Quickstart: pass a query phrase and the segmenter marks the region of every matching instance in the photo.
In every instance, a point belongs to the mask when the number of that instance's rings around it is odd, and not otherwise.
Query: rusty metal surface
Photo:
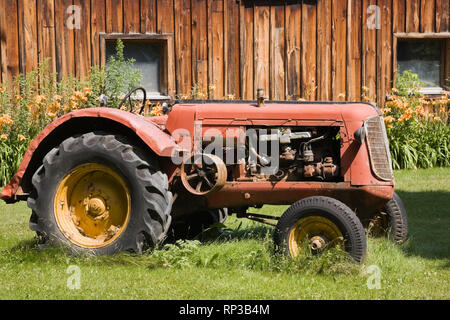
[[[186,190],[195,195],[208,195],[219,191],[225,184],[227,176],[227,171],[226,166],[222,159],[214,155],[208,154],[202,154],[197,156],[200,160],[196,164],[196,156],[191,157],[189,163],[182,162],[181,171],[181,180]]]
[[[304,181],[296,182],[282,182],[274,183],[273,182],[229,182],[217,193],[207,197],[207,203],[209,207],[219,208],[224,206],[235,207],[245,207],[265,204],[282,205],[289,205],[301,199],[312,196],[326,196],[337,199],[346,204],[358,214],[368,208],[375,210],[382,207],[388,200],[392,199],[394,191],[392,185],[377,185],[353,186],[348,182],[308,182]]]

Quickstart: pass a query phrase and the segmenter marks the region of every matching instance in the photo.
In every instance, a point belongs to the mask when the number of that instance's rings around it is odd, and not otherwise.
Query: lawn
[[[70,257],[59,251],[51,249],[37,250],[33,232],[28,229],[29,210],[25,203],[10,205],[0,204],[0,299],[7,299],[450,299],[450,167],[424,170],[396,172],[397,191],[404,201],[409,214],[410,226],[410,240],[400,248],[386,240],[369,238],[367,259],[361,267],[348,262],[337,252],[296,262],[277,259],[271,255],[271,228],[248,221],[243,221],[232,218],[227,221],[227,229],[216,241],[188,242],[179,246],[139,256],[124,254],[111,257],[85,258]],[[80,289],[70,289],[67,284],[73,274],[69,266],[77,266],[80,273]],[[281,214],[285,207],[265,206],[260,213]],[[373,282],[374,270],[379,271],[379,289],[366,285]]]

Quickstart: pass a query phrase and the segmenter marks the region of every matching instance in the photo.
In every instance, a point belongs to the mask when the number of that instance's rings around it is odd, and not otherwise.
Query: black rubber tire
[[[205,230],[218,223],[224,224],[228,216],[228,208],[222,208],[220,209],[213,209],[192,214],[181,219],[175,219],[168,233],[169,240],[188,239],[194,239]]]
[[[408,218],[407,214],[406,209],[403,202],[399,196],[394,192],[393,198],[385,204],[382,211],[386,213],[388,217],[387,221],[388,222],[386,236],[397,244],[402,244],[407,240],[408,236]]]
[[[336,225],[340,230],[344,238],[345,251],[349,253],[358,264],[363,262],[366,254],[367,242],[364,229],[359,219],[351,209],[343,203],[335,199],[321,196],[315,196],[303,199],[295,203],[286,210],[278,222],[274,234],[274,242],[276,251],[290,256],[289,245],[289,235],[291,230],[301,218],[312,216],[320,216],[328,219]]]
[[[32,182],[34,189],[28,200],[28,205],[32,210],[32,215],[30,219],[30,228],[37,233],[40,243],[46,246],[62,246],[66,247],[75,254],[110,255],[123,251],[142,253],[144,249],[153,247],[163,240],[171,223],[172,194],[168,189],[168,180],[166,175],[159,170],[157,158],[154,154],[143,156],[143,152],[132,145],[125,137],[105,133],[92,132],[76,137],[68,138],[46,155],[41,166],[32,177]],[[131,209],[129,222],[118,238],[108,245],[97,248],[87,248],[79,246],[67,239],[58,227],[53,206],[55,194],[62,179],[74,168],[80,165],[93,162],[108,166],[123,178],[129,189],[131,200]]]

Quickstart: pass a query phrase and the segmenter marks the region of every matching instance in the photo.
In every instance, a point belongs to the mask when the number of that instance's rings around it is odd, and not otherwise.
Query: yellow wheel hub
[[[97,248],[105,246],[116,240],[125,229],[130,217],[130,193],[124,180],[115,171],[104,165],[94,163],[90,163],[77,167],[64,177],[58,186],[54,201],[54,212],[59,228],[70,241],[82,247],[89,248]]]
[[[343,237],[339,228],[331,221],[325,217],[317,216],[307,216],[309,217],[301,218],[291,229],[289,235],[289,249],[291,256],[295,258],[300,254],[304,253],[305,246],[310,246],[312,252],[320,252],[320,251],[334,246],[343,245]]]

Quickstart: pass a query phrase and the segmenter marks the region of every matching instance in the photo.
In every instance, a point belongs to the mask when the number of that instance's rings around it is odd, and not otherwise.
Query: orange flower
[[[14,122],[8,114],[3,114],[1,118],[0,119],[0,123],[3,124],[8,125],[12,125]]]
[[[74,101],[74,102],[79,101],[81,101],[86,102],[88,99],[83,92],[79,91],[74,91],[70,98],[71,102]]]
[[[57,117],[57,114],[52,112],[48,112],[46,115],[51,119],[53,119]]]
[[[73,109],[77,109],[78,105],[79,104],[75,101],[77,100],[71,100],[70,103],[70,108]]]
[[[63,100],[61,99],[64,98],[60,95],[54,95],[53,99],[57,101]]]
[[[395,121],[395,118],[392,116],[388,116],[384,118],[384,121],[387,123],[391,123]]]
[[[411,109],[407,109],[407,111],[403,114],[401,116],[399,120],[399,122],[403,122],[409,120],[411,117]]]
[[[440,114],[441,113],[445,113],[446,112],[446,108],[443,106],[442,105],[439,109]]]
[[[85,87],[83,90],[85,95],[90,95],[92,93],[92,89],[89,87]]]
[[[36,105],[29,105],[27,106],[32,115],[33,118],[36,119],[39,117],[40,109],[40,107]]]
[[[5,140],[9,137],[5,134],[1,134],[3,135],[0,135],[0,139],[3,140]]]
[[[151,110],[150,114],[153,116],[157,116],[162,115],[162,108],[161,104],[158,103],[158,104],[154,106]]]
[[[4,87],[0,87],[0,93],[4,93],[6,90],[6,88]]]
[[[18,137],[20,141],[25,141],[26,139],[26,137],[24,135],[20,134],[19,133]]]
[[[424,107],[420,105],[418,106],[416,106],[416,110],[415,110],[418,115],[423,115],[424,113]]]
[[[438,116],[436,116],[432,119],[435,121],[441,121],[441,118]]]
[[[38,106],[39,105],[45,101],[46,100],[45,96],[39,95],[35,97],[35,102]]]
[[[365,86],[362,87],[362,92],[365,93],[369,91],[369,88]]]
[[[48,115],[51,114],[53,115],[54,114],[56,115],[60,109],[61,107],[60,103],[56,101],[51,104],[47,106],[46,110]]]
[[[202,90],[204,91],[200,91],[196,93],[196,97],[194,98],[199,99],[207,99],[208,95],[206,91],[207,90]],[[232,100],[234,99],[234,97],[233,95],[233,99],[229,99]]]
[[[397,88],[392,88],[391,92],[392,90],[392,94],[393,92],[395,94],[399,92]]]

